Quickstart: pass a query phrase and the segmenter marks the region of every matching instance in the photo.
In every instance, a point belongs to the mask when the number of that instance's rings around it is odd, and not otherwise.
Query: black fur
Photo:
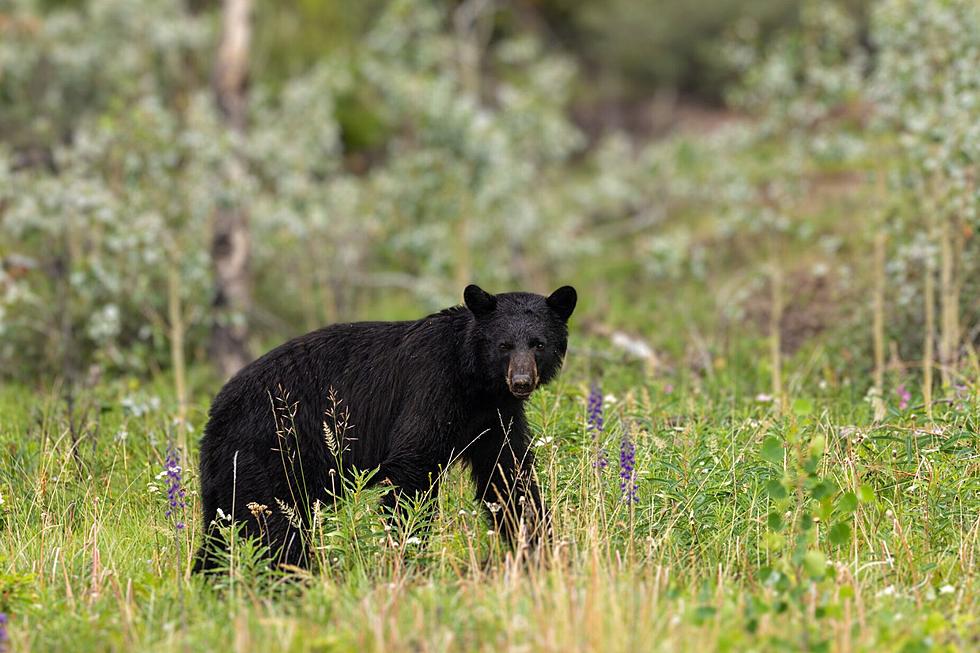
[[[546,513],[532,471],[533,462],[524,410],[526,379],[532,377],[531,389],[551,380],[559,372],[567,347],[567,321],[576,306],[576,292],[566,285],[548,297],[527,293],[490,294],[472,285],[465,290],[466,306],[450,308],[416,321],[336,324],[300,337],[275,348],[243,369],[225,385],[214,400],[202,440],[200,465],[205,541],[195,561],[195,570],[214,568],[218,540],[210,535],[219,508],[243,526],[246,535],[258,535],[268,543],[276,562],[304,566],[309,563],[303,528],[314,501],[330,502],[338,495],[337,468],[380,469],[373,479],[393,484],[383,503],[394,509],[398,494],[434,496],[441,471],[458,458],[470,466],[480,502],[485,504],[497,530],[511,543],[517,541],[522,524],[528,541],[535,544],[545,529]],[[331,388],[351,413],[340,462],[329,451],[322,431]],[[274,405],[280,387],[289,393],[289,405],[295,405],[295,434],[278,435]],[[304,524],[296,529],[282,512],[279,501],[294,507]],[[263,504],[269,512],[256,518],[248,503]],[[279,432],[284,432],[280,409]]]

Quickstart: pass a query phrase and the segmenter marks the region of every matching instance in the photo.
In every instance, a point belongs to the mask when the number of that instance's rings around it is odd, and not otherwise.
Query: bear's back
[[[349,412],[352,462],[373,460],[383,453],[381,434],[386,434],[413,392],[424,391],[434,383],[444,382],[455,365],[457,330],[453,327],[455,315],[443,312],[416,321],[396,322],[364,322],[335,324],[295,338],[271,350],[248,365],[225,384],[212,403],[204,438],[212,443],[246,440],[264,450],[274,441],[276,429],[274,408],[295,407],[295,425],[303,440],[320,442],[326,412],[335,408],[330,396],[340,403],[339,410]]]

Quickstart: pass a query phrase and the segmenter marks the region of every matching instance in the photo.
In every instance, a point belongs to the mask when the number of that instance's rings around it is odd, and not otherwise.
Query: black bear
[[[200,446],[200,470],[205,540],[194,562],[197,571],[218,567],[219,538],[214,533],[221,516],[232,520],[249,536],[259,536],[268,546],[272,564],[307,566],[310,561],[305,534],[314,501],[329,502],[339,498],[338,471],[379,469],[373,479],[393,485],[382,502],[397,514],[400,493],[414,497],[435,496],[441,471],[457,459],[470,466],[478,500],[485,506],[497,531],[513,544],[522,534],[532,546],[546,530],[547,515],[534,476],[524,402],[538,386],[549,382],[559,372],[567,349],[567,323],[577,303],[576,290],[564,285],[547,297],[522,291],[493,295],[472,284],[464,290],[465,305],[449,308],[415,321],[336,324],[293,339],[252,362],[227,382],[214,400]],[[330,442],[338,436],[325,428],[325,413],[331,410],[331,393],[345,403],[349,428],[342,443]]]

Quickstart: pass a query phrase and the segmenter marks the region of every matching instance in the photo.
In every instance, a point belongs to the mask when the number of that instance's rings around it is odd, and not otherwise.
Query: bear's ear
[[[466,286],[464,293],[464,302],[468,309],[475,315],[479,316],[488,314],[494,311],[496,307],[497,301],[495,297],[474,284]]]
[[[570,286],[563,286],[552,293],[546,300],[548,305],[563,321],[567,321],[574,311],[577,301],[577,294],[575,289]]]

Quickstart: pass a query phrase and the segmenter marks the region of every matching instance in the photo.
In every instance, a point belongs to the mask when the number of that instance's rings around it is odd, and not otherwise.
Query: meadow
[[[653,381],[629,361],[607,362],[601,389],[590,386],[588,348],[574,341],[567,370],[555,385],[536,394],[529,404],[541,481],[554,511],[556,537],[543,559],[527,567],[498,544],[473,499],[468,475],[458,468],[448,475],[433,530],[424,541],[387,531],[373,489],[322,513],[313,532],[318,570],[301,581],[269,572],[244,541],[232,556],[230,574],[214,583],[189,574],[188,556],[200,536],[195,465],[166,458],[175,436],[173,397],[166,386],[134,381],[104,384],[80,401],[76,424],[66,427],[55,397],[7,387],[2,396],[4,571],[0,579],[10,650],[205,650],[224,645],[238,651],[666,650],[971,650],[980,642],[976,562],[979,530],[976,395],[949,398],[926,420],[920,402],[892,396],[887,418],[875,423],[871,404],[854,391],[851,379],[821,379],[819,355],[788,373],[795,399],[783,410],[751,389],[739,370],[719,362],[709,381],[682,377]],[[209,395],[202,391],[189,410],[192,429],[203,424]],[[73,447],[70,428],[82,435]]]
[[[0,651],[753,651],[980,651],[980,237],[980,126],[980,6],[973,0],[707,2],[691,15],[685,2],[661,1],[677,34],[641,28],[663,20],[644,3],[395,0],[258,3],[248,74],[238,76],[239,115],[230,110],[219,84],[229,7],[250,4],[114,0],[16,0],[0,7]],[[467,469],[447,469],[432,528],[422,538],[385,522],[366,469],[348,479],[352,497],[314,514],[312,570],[272,571],[261,560],[261,544],[234,537],[226,573],[208,580],[189,572],[201,536],[197,445],[212,398],[231,371],[215,350],[216,334],[238,337],[241,358],[333,321],[414,319],[456,303],[470,281],[496,292],[575,285],[579,294],[564,371],[528,401],[539,480],[553,512],[554,539],[530,562],[503,546],[475,502]],[[654,95],[643,111],[672,116],[661,131],[629,125],[629,98],[598,128],[581,117],[621,88]],[[606,75],[639,51],[644,83]],[[711,87],[693,109],[677,94]],[[789,12],[774,25],[759,7]]]

